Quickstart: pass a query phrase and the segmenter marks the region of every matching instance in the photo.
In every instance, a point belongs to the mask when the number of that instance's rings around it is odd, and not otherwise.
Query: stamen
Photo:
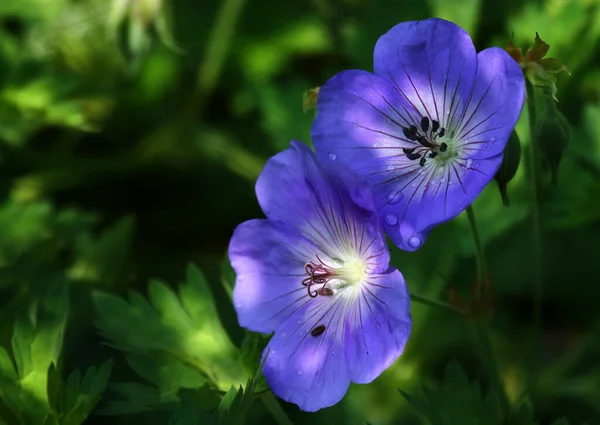
[[[414,132],[413,130],[412,132],[412,127],[414,127],[415,126],[411,126],[411,128],[408,128],[404,127],[402,128],[404,136],[408,139],[412,141],[418,140],[417,139],[418,137],[416,133],[416,127]]]
[[[409,160],[415,160],[421,158],[421,154],[417,153],[411,153],[406,155]]]
[[[412,154],[415,150],[417,148],[403,148],[403,152],[406,154]]]
[[[432,152],[430,153],[429,153],[428,157],[433,159],[434,158],[438,155],[438,152]]]
[[[431,147],[431,145],[427,140],[425,137],[421,136],[420,135],[417,139],[418,143],[425,147]]]
[[[436,133],[439,128],[439,122],[435,120],[432,120],[432,133]]]
[[[325,329],[326,329],[325,325],[320,325],[311,330],[311,335],[314,337],[316,337],[324,333]]]
[[[425,116],[423,116],[420,123],[422,131],[426,133],[428,131],[429,127],[429,118]]]
[[[420,159],[419,164],[422,168],[425,165],[426,161],[426,157],[424,156]]]
[[[444,136],[445,132],[445,128],[442,127],[437,135],[438,138],[440,138]]]
[[[439,147],[440,152],[446,152],[446,151],[448,147],[448,145],[444,142],[443,141],[440,145],[440,149]]]

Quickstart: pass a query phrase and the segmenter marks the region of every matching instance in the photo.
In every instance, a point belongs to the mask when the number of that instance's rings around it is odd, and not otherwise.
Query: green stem
[[[527,100],[527,104],[529,120],[530,140],[530,173],[532,205],[532,222],[533,244],[533,311],[535,328],[539,329],[541,325],[542,306],[541,301],[543,292],[541,263],[542,251],[540,217],[539,186],[540,180],[539,176],[540,172],[540,155],[538,143],[535,131],[536,129],[536,106],[533,86],[526,79]]]
[[[505,388],[501,379],[498,365],[489,336],[488,330],[486,326],[480,324],[475,326],[475,330],[477,343],[481,357],[485,365],[485,368],[490,374],[491,383],[493,388],[495,388],[500,399],[500,404],[502,409],[505,414],[510,410],[510,403]]]
[[[278,425],[293,425],[293,424],[285,412],[276,398],[271,391],[267,391],[260,397],[263,403],[267,409]]]
[[[471,205],[466,210],[473,237],[475,247],[477,272],[476,289],[476,299],[477,301],[481,300],[482,285],[487,281],[487,264],[485,254],[478,230],[474,211]]]
[[[191,104],[191,108],[195,113],[199,114],[203,108],[207,97],[215,86],[228,53],[233,37],[236,24],[241,13],[246,0],[222,0],[220,9],[210,33],[207,39],[209,40],[205,55],[197,75],[197,90]]]
[[[413,294],[411,294],[410,297],[412,301],[421,303],[428,306],[441,309],[462,315],[466,315],[467,313],[461,309],[457,307],[451,305],[440,301],[429,299],[429,298]]]

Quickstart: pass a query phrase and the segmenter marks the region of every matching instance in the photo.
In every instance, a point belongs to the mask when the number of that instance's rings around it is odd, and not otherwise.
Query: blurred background
[[[263,215],[254,196],[254,183],[266,160],[296,139],[309,143],[314,110],[303,111],[304,94],[343,69],[372,69],[372,53],[377,38],[400,21],[440,17],[456,22],[470,33],[478,50],[513,43],[527,49],[537,33],[551,46],[548,56],[558,58],[572,73],[558,75],[558,107],[571,124],[571,139],[560,165],[557,185],[551,185],[548,169],[544,169],[541,197],[543,309],[541,331],[533,326],[534,270],[530,179],[527,166],[529,139],[526,110],[517,127],[524,151],[520,169],[509,185],[510,207],[504,207],[494,181],[473,205],[487,255],[495,314],[485,323],[486,337],[480,338],[480,324],[413,302],[414,329],[404,355],[371,385],[353,385],[340,405],[311,414],[258,392],[244,421],[249,424],[283,424],[285,414],[294,424],[419,424],[419,413],[400,393],[421,394],[423,386],[429,387],[430,409],[467,411],[464,421],[451,412],[441,424],[549,424],[564,416],[573,424],[600,424],[600,174],[600,2],[596,0],[289,0],[0,0],[0,347],[0,423],[191,424],[172,412],[211,411],[231,385],[245,383],[266,341],[239,328],[229,297],[233,279],[226,260],[227,243],[237,223]],[[467,297],[476,276],[473,240],[465,215],[435,229],[422,249],[410,254],[393,249],[393,264],[402,271],[412,292],[442,301]],[[498,387],[506,394],[505,405],[522,406],[520,413],[475,422],[480,404],[499,396]],[[465,376],[443,378],[448,362],[460,365]],[[180,389],[202,389],[182,397]],[[181,408],[183,399],[196,401]]]

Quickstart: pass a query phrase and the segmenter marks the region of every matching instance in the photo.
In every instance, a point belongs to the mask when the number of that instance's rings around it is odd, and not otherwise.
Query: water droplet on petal
[[[493,143],[496,142],[497,138],[496,140],[496,137],[492,137],[490,141]]]
[[[298,368],[297,372],[300,376],[302,373],[303,372],[299,369]]]
[[[389,214],[385,216],[384,221],[389,225],[393,226],[397,224],[398,220],[396,216],[392,214]]]
[[[330,154],[328,155],[330,159],[330,160],[335,161],[337,157],[336,154],[332,153],[328,153]]]
[[[391,171],[394,170],[394,166],[390,165],[386,167],[387,171]]]
[[[282,332],[281,334],[281,338],[285,338],[286,336],[286,332]]]
[[[238,301],[239,302],[235,302],[235,305],[234,303],[235,308],[240,308],[242,307],[242,303]]]
[[[391,124],[392,123],[391,119],[387,118],[386,121],[387,124]]]
[[[471,168],[473,161],[472,159],[468,159],[466,163],[466,167],[469,168]]]
[[[483,149],[485,150],[489,150],[490,148],[490,147],[489,143],[487,143],[483,145]]]
[[[401,201],[403,197],[403,195],[401,192],[397,191],[391,191],[387,196],[387,200],[389,204],[395,204]]]
[[[418,248],[421,244],[421,239],[417,236],[411,236],[408,241],[408,245],[413,248]]]

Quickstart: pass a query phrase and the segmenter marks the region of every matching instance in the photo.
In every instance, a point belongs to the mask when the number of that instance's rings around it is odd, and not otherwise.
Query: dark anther
[[[403,148],[403,152],[408,155],[408,154],[412,154],[416,148]]]
[[[439,128],[439,122],[435,120],[432,120],[432,131],[433,133],[437,132],[437,131]]]
[[[325,329],[326,329],[325,325],[320,325],[316,327],[311,331],[311,335],[314,337],[316,337],[324,333]]]
[[[413,127],[409,128],[404,127],[402,128],[404,136],[408,139],[413,141],[417,140],[418,137],[416,133],[416,129],[415,127],[415,131],[411,131]]]
[[[438,155],[438,152],[432,152],[430,153],[429,153],[428,157],[433,159],[434,158]]]
[[[416,126],[415,125],[411,125],[409,128],[410,132],[416,134],[418,130]]]
[[[425,137],[421,136],[420,135],[417,139],[418,143],[425,147],[431,147],[431,145],[427,140]]]
[[[330,296],[334,295],[333,294],[333,290],[329,288],[325,287],[323,287],[318,291],[319,295]]]
[[[442,142],[440,145],[440,149],[439,147],[440,152],[446,152],[448,145],[446,143]]]
[[[429,118],[425,116],[423,117],[422,118],[420,124],[423,132],[427,132],[429,128]]]
[[[445,132],[445,128],[442,127],[437,135],[437,137],[441,137],[440,138],[444,136]]]
[[[424,156],[420,159],[419,164],[422,168],[424,166],[426,161],[426,157]]]
[[[406,155],[409,160],[415,160],[421,158],[421,154],[417,153],[411,153]]]

